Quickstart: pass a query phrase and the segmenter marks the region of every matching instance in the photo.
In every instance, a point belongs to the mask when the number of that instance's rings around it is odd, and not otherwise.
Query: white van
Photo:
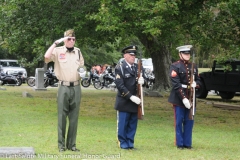
[[[1,72],[5,73],[9,75],[16,73],[20,72],[19,71],[23,72],[22,79],[23,82],[25,82],[27,77],[27,73],[26,69],[22,67],[19,65],[17,60],[7,59],[0,59],[0,72]]]

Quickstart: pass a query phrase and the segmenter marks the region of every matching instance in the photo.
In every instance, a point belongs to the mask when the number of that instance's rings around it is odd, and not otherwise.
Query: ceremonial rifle
[[[189,99],[191,106],[189,114],[189,119],[192,120],[194,119],[195,107],[195,88],[191,87],[191,89]],[[194,75],[194,52],[193,50],[192,63],[191,70],[191,74],[190,85],[192,84],[195,78]]]
[[[138,84],[137,90],[137,94],[138,96],[141,100],[141,102],[138,106],[138,119],[143,120],[144,112],[143,97],[143,89],[141,84]],[[142,64],[141,55],[140,53],[140,58],[138,60],[138,80],[141,76],[142,78]]]

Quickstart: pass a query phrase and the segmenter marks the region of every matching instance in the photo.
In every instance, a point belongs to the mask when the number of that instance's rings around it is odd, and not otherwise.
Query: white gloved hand
[[[143,85],[144,83],[144,79],[142,76],[140,78],[139,76],[138,83],[139,84]]]
[[[67,39],[68,39],[68,37],[65,37],[61,38],[55,41],[55,42],[53,43],[58,44],[62,42]]]
[[[139,99],[138,97],[133,95],[133,96],[130,97],[130,100],[138,105],[141,103],[140,97]]]
[[[185,97],[182,101],[186,108],[190,109],[191,107],[189,100],[186,98]]]
[[[191,84],[191,86],[192,88],[196,88],[196,82],[194,80]]]

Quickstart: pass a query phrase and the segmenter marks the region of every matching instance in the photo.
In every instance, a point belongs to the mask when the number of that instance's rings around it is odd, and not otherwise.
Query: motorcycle
[[[6,85],[4,84],[12,85],[21,86],[22,82],[22,77],[23,73],[24,72],[20,71],[19,72],[11,74],[12,75],[8,75],[8,73],[5,73],[1,72],[0,75],[0,85]]]
[[[99,79],[95,80],[95,83],[93,84],[94,86],[94,88],[99,89],[105,88],[103,87],[109,88],[111,87],[116,88],[116,84],[114,83],[115,79],[115,75],[112,71],[112,69],[109,65],[104,72],[103,70],[103,72],[100,76]]]
[[[153,72],[154,71],[149,70],[151,69],[146,68],[144,71],[145,76],[147,83],[146,84],[146,88],[151,88],[155,82],[155,76]]]
[[[57,86],[58,81],[59,81],[55,75],[52,68],[49,68],[44,74],[44,86],[45,88],[49,86],[55,87],[56,86]],[[35,84],[36,78],[33,76],[29,77],[27,80],[27,84],[31,87],[35,86]]]
[[[52,68],[50,68],[45,72],[44,85],[45,89],[46,87],[50,86],[54,87],[57,86],[58,81],[59,81],[55,75],[55,73],[54,73]]]
[[[35,86],[35,77],[33,76],[31,76],[27,78],[27,82],[28,86],[33,87]]]
[[[89,87],[90,85],[95,83],[95,81],[98,81],[99,77],[99,75],[98,75],[96,70],[92,71],[90,71],[90,77],[86,77],[82,78],[81,85],[84,87]]]

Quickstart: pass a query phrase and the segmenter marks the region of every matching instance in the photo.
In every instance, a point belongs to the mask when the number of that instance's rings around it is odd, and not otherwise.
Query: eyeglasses
[[[71,41],[75,41],[75,38],[69,38],[66,40],[70,41],[73,40]]]

